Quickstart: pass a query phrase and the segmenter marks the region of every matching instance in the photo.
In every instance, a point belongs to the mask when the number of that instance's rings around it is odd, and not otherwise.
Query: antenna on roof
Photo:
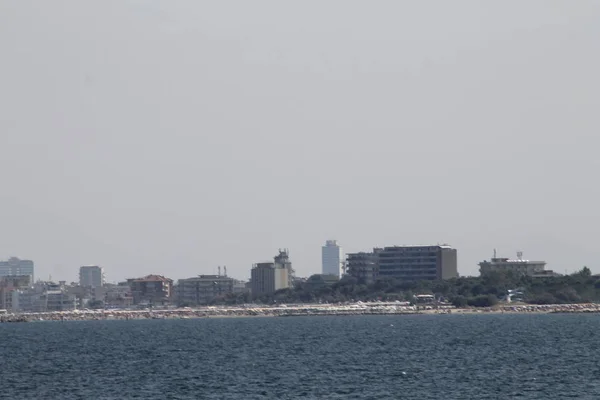
[[[221,266],[218,266],[218,276],[221,276]]]
[[[496,258],[496,249],[494,249],[493,252],[493,258]]]
[[[224,268],[224,276],[227,277],[227,269],[225,265]]]

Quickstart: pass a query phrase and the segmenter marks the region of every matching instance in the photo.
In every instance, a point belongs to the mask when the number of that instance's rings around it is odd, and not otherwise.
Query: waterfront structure
[[[227,294],[232,294],[239,290],[239,282],[232,278],[220,275],[198,275],[200,276],[184,279],[179,279],[176,286],[177,300],[178,304],[192,305],[209,304],[210,302]]]
[[[120,282],[117,284],[106,284],[104,288],[104,303],[106,307],[111,308],[125,308],[133,306],[133,296],[130,287],[127,282]]]
[[[159,275],[149,275],[142,278],[132,279],[127,279],[127,284],[130,286],[134,304],[139,305],[165,305],[169,303],[171,299],[173,283],[173,280]]]
[[[432,245],[428,246],[398,246],[384,247],[378,254],[379,278],[395,278],[401,280],[417,281],[418,280],[444,280],[458,277],[457,264],[457,250],[447,245]]]
[[[43,312],[66,311],[71,311],[77,309],[77,300],[75,295],[68,293],[65,282],[53,283],[55,282],[37,282],[31,287],[12,291],[12,312]]]
[[[83,287],[88,287],[97,288],[102,287],[105,283],[105,277],[103,268],[96,265],[89,265],[80,267],[79,276],[79,285]]]
[[[370,284],[376,281],[379,273],[378,254],[382,249],[374,248],[372,252],[367,252],[351,253],[347,255],[346,263],[347,273],[351,276],[355,277],[366,284]]]
[[[29,260],[22,260],[16,257],[12,257],[5,261],[0,261],[0,276],[15,276],[30,275],[33,282],[34,276],[34,265],[33,261]]]
[[[44,291],[38,300],[40,304],[40,309],[46,311],[69,311],[77,309],[77,302],[76,297],[68,293],[65,289],[64,285],[49,284]]]
[[[436,300],[434,295],[428,294],[418,294],[413,296],[414,301],[418,304],[430,304],[435,302]]]
[[[104,301],[105,299],[106,291],[104,286],[89,286],[74,285],[66,287],[66,291],[70,294],[74,295],[77,299],[78,306],[86,308],[90,302],[95,301]]]
[[[272,262],[264,262],[255,264],[254,263],[251,273],[251,292],[254,297],[272,293],[278,290],[290,287],[289,270],[280,264]]]
[[[339,278],[343,275],[344,258],[343,251],[342,247],[338,245],[337,240],[327,240],[325,246],[322,246],[322,274],[333,275]]]
[[[485,260],[479,263],[480,271],[481,276],[494,272],[505,272],[510,271],[517,274],[538,277],[554,276],[556,275],[553,271],[545,269],[546,263],[545,261],[538,261],[524,260],[523,257],[522,252],[517,252],[517,259],[502,258],[496,257],[496,252],[494,249],[494,255],[489,261]]]

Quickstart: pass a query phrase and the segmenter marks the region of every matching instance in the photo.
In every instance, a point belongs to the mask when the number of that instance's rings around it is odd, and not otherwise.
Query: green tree
[[[460,296],[456,296],[452,301],[452,303],[455,307],[459,308],[463,308],[467,306],[468,304],[468,300],[466,297],[462,296],[458,295]]]
[[[91,300],[87,303],[87,307],[91,309],[103,309],[104,307],[104,302],[101,300]]]

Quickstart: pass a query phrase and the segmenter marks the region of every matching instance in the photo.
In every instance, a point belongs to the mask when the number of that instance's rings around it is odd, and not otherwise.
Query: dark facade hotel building
[[[361,253],[349,254],[347,261],[348,270],[350,274],[362,280],[366,283],[370,283],[380,279],[393,278],[406,281],[427,280],[443,280],[458,277],[457,264],[457,250],[447,245],[433,245],[431,246],[394,246],[374,249],[373,253]]]
[[[386,247],[378,253],[379,267],[379,278],[393,278],[405,280],[443,280],[457,277],[457,250],[448,246],[400,246]]]

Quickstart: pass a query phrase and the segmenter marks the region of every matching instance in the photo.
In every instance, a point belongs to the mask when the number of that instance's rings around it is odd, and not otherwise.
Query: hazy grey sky
[[[35,260],[38,277],[76,280],[79,265],[96,263],[105,267],[109,281],[156,272],[176,279],[216,271],[216,265],[227,265],[230,276],[247,279],[252,263],[272,258],[279,247],[287,247],[300,276],[320,271],[320,247],[326,239],[338,239],[348,252],[395,244],[448,243],[458,248],[460,274],[477,274],[477,262],[492,255],[493,248],[511,258],[520,249],[526,258],[544,259],[559,273],[586,265],[600,273],[598,246],[600,219],[600,190],[598,184],[600,133],[600,2],[583,0],[427,1],[63,1],[0,0],[0,259],[13,255]]]

